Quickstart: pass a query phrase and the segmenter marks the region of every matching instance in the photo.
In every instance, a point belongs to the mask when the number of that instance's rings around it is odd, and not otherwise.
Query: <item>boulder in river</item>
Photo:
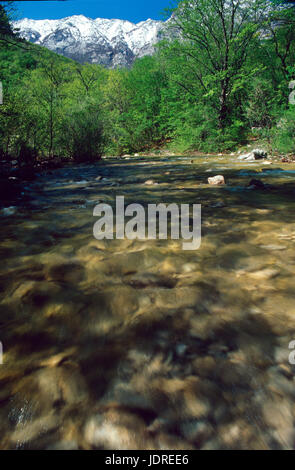
[[[211,185],[224,185],[225,183],[225,181],[224,176],[220,175],[216,175],[218,176],[210,177],[208,179],[208,183]]]
[[[242,155],[238,157],[238,160],[251,161],[267,158],[268,155],[266,151],[262,149],[254,149],[249,153]]]

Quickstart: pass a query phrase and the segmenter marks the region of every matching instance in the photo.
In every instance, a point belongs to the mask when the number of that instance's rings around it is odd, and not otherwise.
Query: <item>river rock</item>
[[[261,149],[254,149],[249,153],[242,155],[238,157],[238,160],[251,161],[259,160],[260,159],[267,158],[267,154],[268,155],[266,151]]]
[[[79,372],[75,364],[70,363],[57,367],[50,367],[42,368],[23,378],[13,387],[12,391],[14,398],[10,408],[14,415],[14,420],[16,423],[29,421],[32,419],[42,418],[58,410],[60,414],[64,408],[75,406],[79,407],[82,403],[87,403],[88,397],[87,387],[83,377]],[[28,409],[24,420],[24,407]]]
[[[216,367],[216,361],[213,357],[209,356],[205,356],[203,357],[196,357],[193,362],[193,368],[196,374],[197,375],[201,377],[209,377],[213,375],[214,375],[214,371]]]
[[[218,176],[210,177],[208,179],[208,183],[211,185],[224,185],[225,183],[225,181],[224,176],[220,175],[216,175]]]
[[[123,409],[111,408],[103,414],[99,414],[92,417],[86,422],[84,434],[85,441],[93,448],[109,450],[113,449],[118,450],[137,450],[142,449],[149,445],[148,439],[144,431],[144,422],[136,415],[123,410]]]
[[[138,273],[130,277],[128,275],[125,282],[135,289],[144,289],[149,287],[156,288],[154,287],[165,288],[174,288],[176,284],[176,280],[169,277],[159,276],[155,274],[149,273]]]
[[[270,244],[268,245],[261,245],[261,248],[266,249],[272,251],[282,251],[286,249],[287,247],[282,245]]]
[[[250,275],[248,276],[258,281],[262,281],[271,279],[277,276],[280,272],[278,269],[267,268],[257,271],[251,272],[247,275]]]
[[[275,400],[267,400],[263,403],[262,407],[263,417],[265,422],[269,427],[273,429],[273,437],[281,444],[284,449],[289,449],[293,448],[294,438],[294,429],[293,422],[292,407],[291,403],[284,399],[280,398]]]
[[[53,265],[48,266],[47,271],[47,278],[51,281],[58,281],[71,283],[76,284],[82,281],[84,277],[84,269],[83,265],[77,262],[61,262]]]

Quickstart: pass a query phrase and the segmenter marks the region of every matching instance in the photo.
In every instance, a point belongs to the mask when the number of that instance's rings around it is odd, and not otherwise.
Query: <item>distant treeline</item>
[[[0,79],[3,83],[4,103],[0,107],[0,159],[18,159],[25,164],[33,164],[36,159],[60,157],[83,161],[99,158],[102,154],[117,155],[142,151],[164,145],[181,152],[194,150],[218,152],[231,149],[247,141],[252,136],[265,140],[273,149],[282,152],[295,152],[295,106],[289,98],[291,91],[290,82],[295,79],[295,7],[287,3],[264,0],[186,0],[177,3],[174,9],[168,11],[169,15],[173,14],[165,40],[161,41],[154,56],[138,59],[130,69],[109,70],[97,65],[82,65],[19,39],[11,30],[8,10],[0,5]]]

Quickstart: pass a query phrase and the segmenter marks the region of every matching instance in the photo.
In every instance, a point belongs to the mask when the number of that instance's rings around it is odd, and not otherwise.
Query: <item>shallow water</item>
[[[0,340],[3,346],[3,363],[0,367],[0,448],[5,449],[283,449],[295,447],[294,367],[289,362],[289,344],[295,337],[295,293],[293,276],[295,272],[295,165],[240,162],[228,157],[188,158],[155,158],[109,159],[94,165],[80,165],[54,171],[27,185],[27,197],[14,214],[1,216],[0,317]],[[116,195],[125,196],[125,203],[193,203],[202,205],[202,244],[198,251],[182,251],[182,240],[110,240],[96,241],[93,236],[93,208],[99,201],[114,205]],[[220,187],[208,186],[207,177],[223,173],[228,185]],[[252,178],[260,179],[269,186],[264,190],[251,190],[246,187]],[[148,178],[159,184],[144,185]]]

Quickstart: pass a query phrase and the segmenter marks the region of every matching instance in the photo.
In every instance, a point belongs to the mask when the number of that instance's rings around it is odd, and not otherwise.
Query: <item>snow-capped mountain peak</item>
[[[150,19],[135,24],[126,20],[98,18],[94,19],[88,18],[83,15],[75,15],[57,20],[33,20],[25,18],[14,23],[14,27],[19,30],[20,36],[31,42],[35,43],[80,62],[98,63],[108,67],[125,66],[131,65],[135,58],[154,53],[154,44],[159,41],[161,32],[164,26],[163,22]]]

